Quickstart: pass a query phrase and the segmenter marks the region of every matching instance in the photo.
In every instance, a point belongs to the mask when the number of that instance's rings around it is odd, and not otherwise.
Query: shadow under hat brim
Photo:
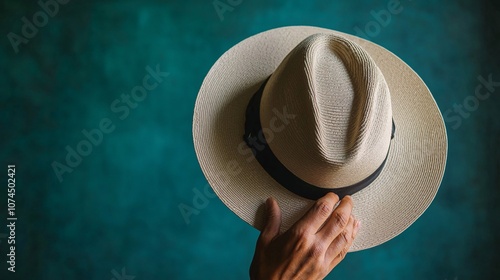
[[[246,107],[251,97],[263,82],[278,66],[286,55],[299,43],[308,36],[318,33],[334,34],[352,40],[368,52],[382,72],[390,89],[393,117],[397,128],[385,166],[378,178],[369,186],[352,196],[354,203],[353,214],[363,224],[350,252],[374,247],[395,237],[411,225],[428,207],[437,193],[445,170],[447,151],[447,138],[443,118],[433,97],[426,85],[414,71],[399,58],[381,46],[355,36],[327,29],[303,26],[294,26],[274,29],[260,33],[242,41],[223,54],[212,67],[203,82],[196,101],[193,123],[193,135],[196,154],[203,172],[214,191],[227,207],[246,222],[258,229],[262,229],[265,219],[263,204],[268,197],[276,198],[282,210],[282,230],[286,230],[301,217],[314,202],[293,194],[270,177],[254,158],[243,140]]]

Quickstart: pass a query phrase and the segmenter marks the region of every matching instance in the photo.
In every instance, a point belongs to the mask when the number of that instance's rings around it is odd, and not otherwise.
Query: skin
[[[360,223],[352,215],[353,202],[351,197],[347,196],[343,198],[337,208],[334,208],[339,200],[337,195],[330,193],[315,202],[309,211],[286,232],[280,234],[281,216],[281,211],[275,198],[269,198],[266,202],[267,222],[258,239],[254,256],[250,269],[250,276],[251,280],[284,279],[323,279],[344,259],[359,229]]]

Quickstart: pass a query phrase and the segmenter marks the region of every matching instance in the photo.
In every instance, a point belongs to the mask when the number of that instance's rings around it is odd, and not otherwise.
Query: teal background
[[[0,121],[1,127],[0,172],[6,181],[7,164],[16,164],[16,274],[7,272],[7,230],[4,225],[7,205],[6,186],[0,189],[0,279],[133,279],[186,279],[246,279],[258,232],[239,219],[216,198],[208,198],[208,204],[186,223],[178,208],[180,204],[193,205],[194,189],[203,192],[206,181],[197,162],[192,142],[191,125],[196,94],[206,73],[221,54],[239,41],[259,32],[286,25],[310,25],[334,29],[353,34],[356,26],[362,29],[375,19],[370,12],[386,9],[389,1],[352,0],[348,1],[229,1],[235,6],[219,17],[211,1],[73,1],[59,7],[59,12],[15,53],[7,35],[11,32],[21,35],[23,15],[32,21],[34,13],[42,9],[33,1],[3,1],[0,5],[0,66]],[[500,204],[499,155],[500,122],[498,112],[500,86],[458,123],[455,112],[447,118],[449,143],[448,164],[441,188],[434,202],[421,218],[400,236],[376,248],[351,254],[331,273],[329,279],[499,279],[498,252],[500,248],[499,225]],[[366,37],[392,51],[409,64],[426,81],[443,113],[473,96],[480,76],[500,81],[499,61],[500,13],[498,1],[419,1],[401,0],[403,10],[378,32]],[[109,118],[115,127],[71,173],[65,173],[59,181],[51,165],[55,161],[65,163],[66,145],[74,148],[85,138],[81,131],[95,129],[103,118]],[[148,65],[170,73],[123,121],[109,108],[113,101],[142,83]]]

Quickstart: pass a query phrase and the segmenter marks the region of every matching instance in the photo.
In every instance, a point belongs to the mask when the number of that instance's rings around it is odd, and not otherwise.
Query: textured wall
[[[240,220],[215,197],[186,224],[177,206],[181,203],[192,205],[193,188],[202,191],[206,182],[197,162],[192,144],[191,125],[195,99],[205,74],[223,52],[250,35],[272,28],[289,25],[313,25],[364,36],[397,54],[418,72],[431,90],[442,112],[447,112],[449,151],[447,170],[439,193],[427,212],[410,228],[395,239],[376,248],[351,254],[332,273],[328,279],[475,279],[499,279],[500,271],[494,260],[500,247],[498,217],[500,213],[499,151],[500,122],[498,113],[500,87],[493,87],[489,97],[475,104],[473,98],[480,76],[500,81],[499,57],[500,5],[482,1],[400,1],[401,10],[385,22],[377,23],[375,13],[386,8],[391,1],[264,1],[228,0],[214,1],[225,12],[218,14],[212,1],[65,1],[45,19],[36,1],[3,1],[0,5],[0,60],[2,72],[0,76],[1,169],[12,163],[16,164],[17,191],[16,196],[16,274],[7,271],[6,187],[0,187],[0,279],[67,279],[144,279],[246,279],[258,232]],[[138,102],[122,100],[121,95],[130,93],[158,65],[160,72],[153,88]],[[59,179],[52,166],[55,161],[66,165],[68,150],[79,148],[89,154],[80,159],[70,156],[68,169],[59,169],[62,174]],[[82,143],[86,138],[82,130],[89,132],[98,128],[105,132],[89,147]],[[23,17],[39,25],[37,30],[24,27]],[[462,113],[453,111],[465,102],[469,102]]]

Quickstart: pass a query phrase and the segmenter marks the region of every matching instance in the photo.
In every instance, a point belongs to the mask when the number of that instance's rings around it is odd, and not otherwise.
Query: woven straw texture
[[[437,192],[444,173],[447,150],[446,132],[442,116],[428,88],[413,70],[395,55],[378,45],[351,35],[315,27],[296,26],[275,29],[258,34],[241,42],[222,55],[206,76],[197,98],[193,122],[193,134],[196,153],[205,176],[217,195],[234,213],[254,227],[261,230],[265,218],[263,206],[266,199],[271,196],[277,199],[283,212],[282,230],[288,229],[314,203],[288,191],[273,180],[254,158],[243,140],[245,112],[249,99],[267,77],[272,74],[263,96],[261,112],[263,127],[268,123],[272,129],[271,118],[283,113],[284,104],[288,114],[297,115],[286,124],[283,130],[266,135],[275,154],[293,173],[304,180],[322,187],[341,187],[364,178],[379,166],[390,147],[386,164],[381,174],[371,185],[352,196],[354,201],[354,214],[363,224],[350,251],[357,251],[376,246],[398,235],[414,222],[431,203]],[[334,37],[322,35],[304,42],[305,38],[318,33],[335,35],[346,39],[334,38],[336,48],[328,45]],[[396,137],[390,141],[390,134],[391,114],[396,126]],[[309,133],[296,133],[309,129]],[[333,105],[331,96],[336,94]]]

